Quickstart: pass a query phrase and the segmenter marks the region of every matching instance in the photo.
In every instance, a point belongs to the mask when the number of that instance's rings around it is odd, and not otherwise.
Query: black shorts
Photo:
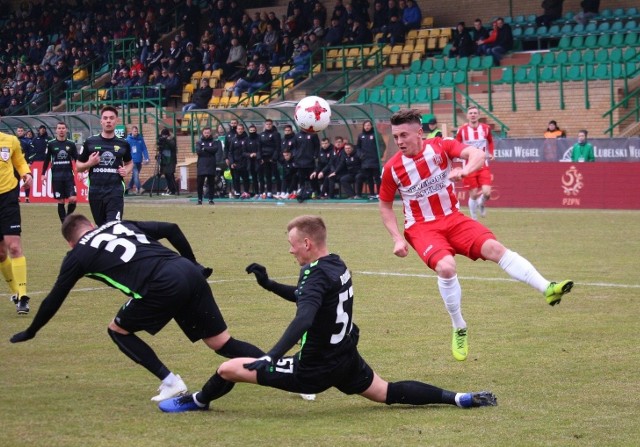
[[[151,281],[149,293],[144,297],[137,299],[132,298],[122,306],[115,319],[117,325],[130,332],[145,331],[153,335],[159,331],[173,318],[191,342],[218,335],[228,328],[215,301],[210,287],[198,268],[190,261],[184,258],[168,262],[156,272],[155,279]]]
[[[123,220],[124,198],[120,196],[102,197],[92,198],[90,194],[89,199],[89,204],[94,221],[97,226],[103,225],[104,223],[116,220]]]
[[[370,387],[374,377],[374,373],[372,369],[360,355],[356,347],[341,355],[334,367],[316,369],[318,370],[301,371],[298,357],[299,353],[291,357],[285,357],[279,360],[274,372],[258,371],[257,376],[258,384],[296,393],[313,394],[320,393],[332,387],[336,388],[346,394],[361,394]]]
[[[73,178],[69,178],[61,180],[52,180],[52,188],[55,200],[67,199],[71,197],[75,197],[77,195],[76,191],[75,182]]]
[[[21,218],[19,204],[19,186],[16,186],[13,190],[0,194],[0,239],[7,235],[18,236],[21,234]]]

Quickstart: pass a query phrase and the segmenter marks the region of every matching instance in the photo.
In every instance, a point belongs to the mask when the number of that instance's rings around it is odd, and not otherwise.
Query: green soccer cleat
[[[545,292],[545,296],[547,301],[549,305],[553,306],[560,303],[561,300],[564,295],[565,294],[570,292],[574,284],[572,280],[566,280],[558,283],[554,282],[550,283]]]
[[[455,359],[459,361],[463,361],[467,359],[468,353],[468,343],[467,328],[455,329],[454,327],[453,331],[452,342],[452,352]]]

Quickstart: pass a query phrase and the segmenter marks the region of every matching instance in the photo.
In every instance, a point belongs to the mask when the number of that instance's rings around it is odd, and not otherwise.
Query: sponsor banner
[[[571,148],[577,142],[577,138],[561,138],[555,139],[533,138],[509,138],[505,139],[495,139],[495,161],[508,161],[531,162],[556,161],[571,162]],[[591,138],[587,141],[593,145],[596,162],[640,162],[640,137],[631,138]]]
[[[527,163],[504,162],[491,165],[493,188],[490,207],[556,208],[577,209],[640,209],[640,196],[637,184],[640,173],[640,165],[626,162],[598,163],[571,163],[541,162],[534,167]],[[468,191],[457,184],[457,195],[463,206],[468,204]]]
[[[51,170],[49,169],[46,176],[46,183],[43,189],[43,181],[42,170],[43,162],[37,161],[30,165],[31,172],[33,176],[33,182],[30,191],[29,200],[33,203],[58,203],[54,197],[52,189],[51,174]],[[75,180],[78,203],[86,203],[88,200],[88,172],[76,173]],[[21,185],[20,197],[24,199],[25,195],[24,190]],[[74,163],[74,172],[75,170],[75,161]]]

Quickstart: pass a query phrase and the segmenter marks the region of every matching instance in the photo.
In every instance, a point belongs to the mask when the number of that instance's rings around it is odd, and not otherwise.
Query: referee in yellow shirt
[[[27,294],[27,276],[26,259],[23,253],[21,241],[21,219],[19,205],[19,184],[16,171],[24,183],[25,187],[29,187],[32,182],[32,175],[22,152],[20,143],[17,137],[0,132],[0,269],[12,292],[12,299],[16,306],[18,314],[27,314],[29,310],[29,298]]]

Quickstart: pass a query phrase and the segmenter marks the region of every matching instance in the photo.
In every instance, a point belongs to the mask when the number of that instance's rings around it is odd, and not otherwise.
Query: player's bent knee
[[[127,335],[129,334],[129,332],[119,326],[113,320],[109,323],[108,327],[108,331],[112,331],[118,333],[118,334]]]
[[[234,382],[246,382],[257,383],[256,379],[257,373],[244,368],[244,363],[249,363],[255,360],[251,358],[237,358],[235,359],[229,360],[220,365],[217,372],[223,379]]]

